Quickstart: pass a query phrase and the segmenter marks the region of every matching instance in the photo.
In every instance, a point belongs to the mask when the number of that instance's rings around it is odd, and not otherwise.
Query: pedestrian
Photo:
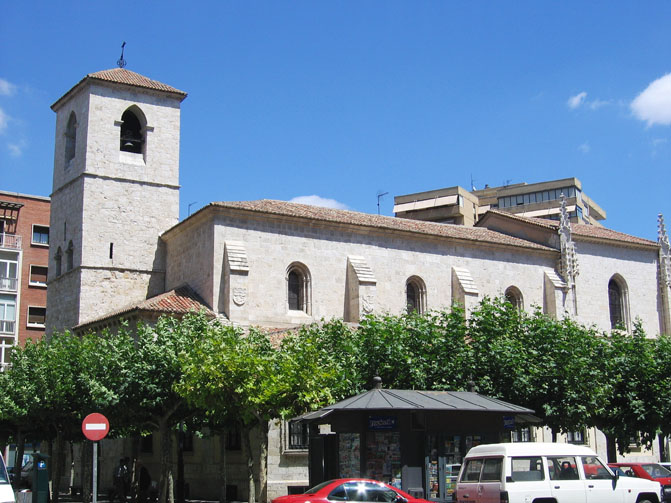
[[[113,475],[114,481],[114,496],[111,501],[114,501],[114,497],[118,497],[121,503],[126,503],[126,481],[128,470],[124,458],[120,458],[119,465],[115,467]]]

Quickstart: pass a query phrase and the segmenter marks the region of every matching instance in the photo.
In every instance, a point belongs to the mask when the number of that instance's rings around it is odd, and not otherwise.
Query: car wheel
[[[636,502],[639,503],[654,503],[654,502],[646,497],[642,498],[644,499],[640,499]]]

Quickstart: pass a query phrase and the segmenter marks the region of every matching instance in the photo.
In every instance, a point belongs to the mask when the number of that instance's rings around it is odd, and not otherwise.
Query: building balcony
[[[18,290],[18,278],[4,277],[0,276],[0,291],[4,291],[17,292]]]
[[[22,238],[20,235],[4,233],[0,233],[0,248],[3,248],[15,250],[22,250]]]

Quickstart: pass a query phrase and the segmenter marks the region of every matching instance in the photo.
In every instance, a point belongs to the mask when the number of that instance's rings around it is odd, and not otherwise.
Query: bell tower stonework
[[[51,196],[50,247],[47,301],[47,334],[67,329],[134,302],[140,301],[164,291],[165,258],[159,235],[179,222],[179,167],[180,105],[186,96],[184,92],[125,69],[117,68],[88,75],[51,106],[57,115],[54,159],[53,190]]]

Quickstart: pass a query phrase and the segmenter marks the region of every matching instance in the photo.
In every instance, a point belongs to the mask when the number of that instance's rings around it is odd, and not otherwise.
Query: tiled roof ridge
[[[115,68],[87,74],[86,78],[89,78],[117,83],[131,85],[178,94],[186,96],[185,92],[158,81],[150,79],[138,73],[122,68]]]
[[[248,201],[212,202],[208,206],[234,209],[285,216],[366,227],[371,227],[409,232],[470,241],[519,247],[550,251],[557,251],[553,248],[484,228],[462,226],[378,215],[346,210],[327,208],[284,201],[267,199]]]
[[[199,295],[187,284],[183,284],[173,289],[141,301],[128,304],[122,307],[81,323],[73,328],[78,329],[135,311],[151,311],[159,313],[187,313],[191,311],[200,310],[204,311],[207,316],[215,317],[216,315]]]
[[[571,223],[571,228],[574,238],[583,238],[602,239],[612,241],[617,241],[632,244],[651,246],[657,246],[656,242],[628,234],[608,228],[587,224],[581,224]],[[490,209],[488,212],[511,219],[554,230],[558,229],[560,222],[539,218],[531,217],[527,217],[494,209]]]

